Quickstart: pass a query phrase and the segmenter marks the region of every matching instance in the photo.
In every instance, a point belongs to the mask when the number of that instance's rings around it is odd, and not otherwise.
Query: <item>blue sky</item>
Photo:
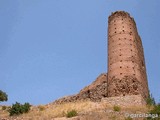
[[[6,92],[10,99],[6,102],[0,103],[9,105],[17,101],[21,103],[28,102],[35,105],[40,104],[45,104],[51,102],[60,97],[78,93],[80,89],[94,81],[99,74],[102,73],[107,72],[107,37],[108,17],[113,11],[122,10],[129,12],[135,19],[143,44],[145,55],[149,86],[150,90],[157,102],[160,102],[160,94],[159,89],[160,81],[159,77],[160,65],[160,44],[159,40],[160,36],[159,30],[160,26],[160,17],[159,13],[160,9],[159,5],[160,1],[158,0],[142,0],[138,1],[132,0],[13,0],[0,0],[0,77],[0,89]]]

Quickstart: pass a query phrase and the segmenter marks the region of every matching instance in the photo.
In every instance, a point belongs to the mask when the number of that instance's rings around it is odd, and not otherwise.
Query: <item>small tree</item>
[[[6,101],[8,100],[8,95],[4,92],[1,90],[0,91],[0,101],[3,101],[1,102]]]

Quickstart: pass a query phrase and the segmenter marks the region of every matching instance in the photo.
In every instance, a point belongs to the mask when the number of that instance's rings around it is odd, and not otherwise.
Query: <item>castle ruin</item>
[[[110,104],[114,105],[118,103],[118,104],[123,105],[141,105],[146,104],[145,99],[148,98],[149,94],[147,78],[146,71],[143,49],[141,39],[138,33],[135,21],[134,20],[129,14],[129,13],[122,11],[118,11],[113,13],[109,16],[108,25],[108,73],[104,73],[98,76],[96,80],[91,84],[82,89],[78,94],[70,96],[64,97],[55,101],[55,103],[71,102],[79,100],[84,100],[88,99],[95,102],[104,101]]]
[[[135,21],[132,17],[130,17],[129,13],[122,11],[118,11],[113,13],[109,16],[108,25],[108,82],[107,80],[108,86],[108,97],[119,96],[132,95],[136,95],[141,94],[143,98],[147,98],[149,94],[148,87],[146,71],[143,49],[141,39],[138,33]]]

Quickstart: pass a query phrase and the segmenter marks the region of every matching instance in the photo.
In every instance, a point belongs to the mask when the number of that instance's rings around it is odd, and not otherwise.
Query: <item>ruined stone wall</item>
[[[102,98],[101,102],[102,100],[102,102],[107,104],[109,107],[109,105],[113,106],[117,105],[116,106],[128,107],[129,106],[139,106],[147,104],[146,103],[144,99],[141,95],[125,95],[127,96],[122,96],[110,97]]]
[[[104,74],[101,74],[97,77],[95,81],[94,81],[89,85],[82,89],[78,94],[64,97],[59,99],[55,101],[54,100],[54,104],[60,104],[68,102],[73,102],[81,100],[90,100],[96,102],[100,102],[102,98],[107,97],[107,73],[102,73]]]
[[[108,27],[108,97],[118,96],[133,95],[141,94],[144,98],[148,97],[148,85],[147,81],[145,64],[143,50],[142,43],[137,31],[136,24],[134,20],[128,13],[122,11],[118,11],[109,16]]]

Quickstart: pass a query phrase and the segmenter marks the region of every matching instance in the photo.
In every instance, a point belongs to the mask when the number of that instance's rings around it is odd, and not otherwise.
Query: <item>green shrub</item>
[[[17,115],[21,114],[26,113],[30,110],[31,105],[28,103],[26,103],[23,105],[17,102],[11,106],[11,109],[10,107],[8,111],[10,114],[10,116]]]
[[[158,104],[157,106],[156,104],[152,110],[150,110],[149,114],[155,114],[156,115],[157,113],[158,117],[159,118],[153,118],[149,117],[146,119],[151,120],[160,120],[160,105]]]
[[[21,105],[22,109],[23,114],[24,113],[27,113],[30,109],[31,105],[28,103],[23,104],[25,105]]]
[[[118,106],[115,106],[114,105],[113,110],[118,112],[119,111],[122,109]]]
[[[70,110],[72,111],[68,111],[66,115],[66,117],[70,118],[78,115],[77,111],[75,110]]]
[[[146,102],[148,106],[155,105],[155,100],[152,95],[153,94],[149,95],[147,99],[146,98]]]

